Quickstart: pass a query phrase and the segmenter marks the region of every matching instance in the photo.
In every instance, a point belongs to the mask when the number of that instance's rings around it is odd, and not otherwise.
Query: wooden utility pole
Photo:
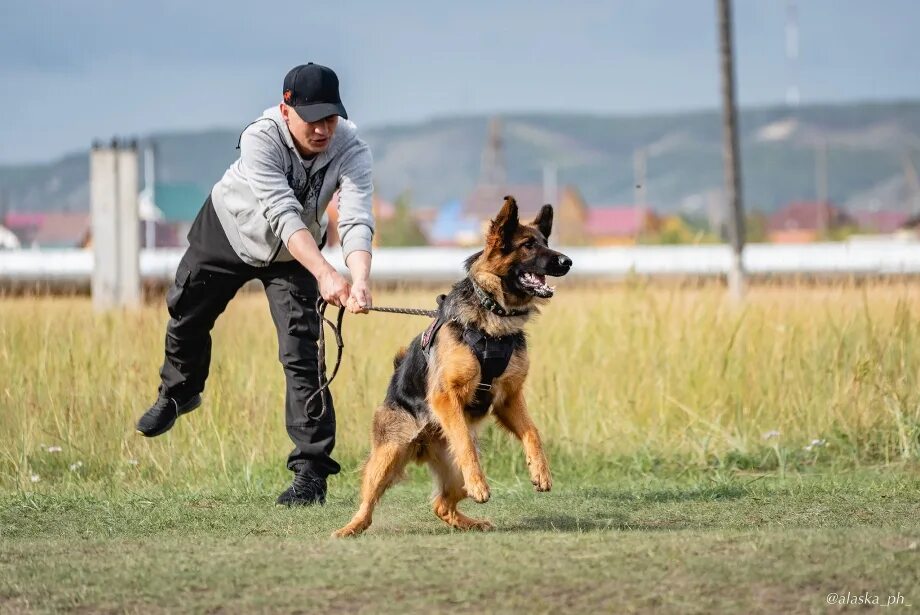
[[[721,84],[723,115],[723,150],[725,193],[725,201],[728,207],[727,212],[728,234],[732,250],[732,256],[728,276],[729,290],[733,298],[739,299],[743,296],[745,288],[745,276],[742,259],[745,237],[745,229],[741,187],[741,171],[735,95],[735,77],[733,63],[733,48],[731,0],[717,0],[720,46]]]
[[[640,238],[646,230],[645,226],[647,215],[647,169],[648,149],[645,147],[641,147],[634,150],[633,158],[634,174],[634,203],[633,207],[638,210],[640,217],[640,221],[636,228],[636,233],[634,237],[635,243],[639,243]]]
[[[817,224],[819,236],[819,240],[826,240],[830,222],[829,218],[830,210],[828,180],[828,143],[826,137],[821,137],[815,148],[815,189],[817,205]]]

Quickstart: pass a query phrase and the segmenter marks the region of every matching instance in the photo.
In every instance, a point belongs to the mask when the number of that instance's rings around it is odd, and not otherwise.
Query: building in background
[[[85,248],[91,246],[91,220],[88,212],[48,212],[43,215],[39,225],[30,239],[29,246],[37,248],[50,249],[73,248]]]
[[[772,243],[807,243],[825,239],[833,232],[848,226],[855,225],[853,219],[840,209],[829,202],[814,201],[791,202],[769,216],[767,226],[768,240]]]
[[[908,213],[903,211],[892,210],[864,211],[851,211],[849,215],[857,226],[861,232],[876,234],[891,234],[896,232],[907,222],[910,217]]]
[[[209,194],[209,190],[197,184],[191,183],[163,183],[157,182],[155,186],[155,207],[159,214],[158,219],[154,220],[155,224],[155,240],[154,247],[184,247],[188,245],[187,235],[197,215]],[[141,232],[145,234],[145,223],[141,222]]]
[[[628,205],[603,205],[588,208],[586,212],[585,227],[585,233],[591,244],[600,246],[631,245],[637,243],[642,236],[657,233],[660,225],[660,219],[656,213],[646,206]]]
[[[138,196],[138,205],[141,231],[141,246],[147,248],[184,247],[188,245],[187,236],[192,224],[210,192],[210,186],[194,182],[168,182],[159,180],[157,157],[157,144],[149,140],[143,150],[143,170],[144,186]]]
[[[41,212],[19,212],[14,211],[6,213],[2,224],[16,236],[19,242],[22,247],[32,247],[34,238],[43,222],[46,214]]]
[[[464,210],[463,202],[457,198],[444,204],[438,209],[437,213],[426,232],[429,244],[435,246],[474,246],[481,241],[481,220],[467,215]]]

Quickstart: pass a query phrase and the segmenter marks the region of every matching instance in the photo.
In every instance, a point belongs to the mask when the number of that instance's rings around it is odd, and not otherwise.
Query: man
[[[166,297],[169,316],[158,400],[138,421],[137,430],[146,437],[160,436],[171,428],[179,416],[198,408],[208,373],[211,347],[210,331],[216,319],[243,284],[256,277],[263,283],[278,336],[279,355],[286,377],[286,425],[295,446],[288,459],[288,468],[295,473],[292,485],[277,498],[282,505],[307,505],[325,502],[327,476],[341,470],[331,456],[335,435],[335,413],[327,391],[325,414],[319,395],[305,408],[306,401],[318,387],[317,341],[320,322],[315,306],[318,295],[331,304],[365,314],[372,301],[368,283],[374,222],[372,214],[372,161],[369,147],[359,139],[340,99],[337,75],[327,67],[311,63],[293,68],[284,79],[281,105],[269,109],[242,132],[238,146],[241,155],[213,188],[188,234],[189,246],[178,267],[175,280]],[[338,232],[352,281],[351,285],[325,259],[320,251],[326,238],[326,207],[337,190],[339,209]]]

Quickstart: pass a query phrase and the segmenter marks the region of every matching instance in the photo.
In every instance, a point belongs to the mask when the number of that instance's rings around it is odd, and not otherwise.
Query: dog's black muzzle
[[[547,250],[538,258],[539,273],[555,277],[562,277],[568,273],[573,263],[571,259],[564,254],[551,250]]]

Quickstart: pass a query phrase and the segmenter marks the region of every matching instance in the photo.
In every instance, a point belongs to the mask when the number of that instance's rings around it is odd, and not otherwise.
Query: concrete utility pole
[[[113,140],[110,146],[93,145],[90,156],[90,183],[92,242],[94,257],[92,280],[92,295],[94,308],[99,311],[120,307],[137,307],[141,302],[139,262],[138,163],[136,142],[126,145]]]
[[[745,237],[745,230],[741,186],[741,171],[735,93],[735,77],[733,63],[733,54],[731,0],[717,0],[720,44],[721,88],[723,112],[723,152],[725,183],[725,200],[728,206],[727,214],[728,232],[732,250],[732,257],[728,277],[729,290],[733,298],[740,299],[745,292],[745,276],[742,259]]]

